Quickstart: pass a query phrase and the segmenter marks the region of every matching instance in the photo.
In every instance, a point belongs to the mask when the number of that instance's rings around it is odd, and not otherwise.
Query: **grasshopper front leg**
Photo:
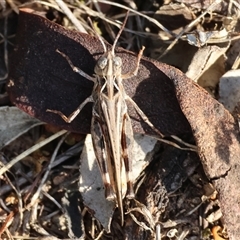
[[[93,77],[89,76],[89,75],[79,68],[75,66],[74,65],[68,56],[62,52],[57,49],[56,52],[63,56],[65,58],[72,69],[72,70],[85,78],[91,81],[95,82],[95,77]]]
[[[46,112],[51,112],[56,114],[60,116],[65,122],[70,123],[72,122],[81,111],[86,104],[90,102],[93,102],[93,99],[91,95],[90,97],[86,98],[78,107],[74,112],[67,117],[66,115],[65,115],[60,111],[48,109],[47,108]]]
[[[86,104],[90,102],[94,102],[92,95],[91,95],[82,102],[74,112],[68,116],[68,117],[61,112],[62,111],[48,109],[45,111],[50,112],[51,112],[59,115],[65,122],[70,123],[73,121],[83,108]],[[96,78],[90,76],[86,73],[77,67],[73,65],[73,64],[69,57],[65,54],[57,49],[56,52],[57,52],[65,58],[72,69],[75,72],[89,80],[94,82],[95,83]]]

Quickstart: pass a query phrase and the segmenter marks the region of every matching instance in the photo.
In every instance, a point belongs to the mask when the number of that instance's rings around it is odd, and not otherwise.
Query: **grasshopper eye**
[[[103,57],[99,59],[97,63],[97,64],[100,69],[104,69],[106,66],[108,61],[106,57]]]
[[[122,59],[119,57],[114,57],[113,60],[114,66],[118,67],[122,66]]]

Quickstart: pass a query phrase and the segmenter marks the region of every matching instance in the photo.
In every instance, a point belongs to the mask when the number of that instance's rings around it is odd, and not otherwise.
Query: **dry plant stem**
[[[7,2],[15,13],[18,14],[19,14],[19,8],[18,7],[13,0],[6,0]]]
[[[42,190],[42,188],[47,179],[51,169],[52,169],[54,160],[56,159],[56,156],[60,147],[67,136],[69,134],[66,134],[66,135],[62,137],[62,138],[59,142],[52,156],[46,171],[41,181],[37,190],[33,196],[31,200],[31,202],[28,206],[29,209],[35,202],[39,197],[40,194]],[[59,206],[61,205],[56,204]]]
[[[234,62],[231,69],[234,70],[238,69],[240,64],[240,51]]]
[[[6,184],[2,186],[0,190],[0,195],[2,196],[4,194],[9,193],[7,192],[12,191],[12,189],[10,185],[8,184]],[[29,180],[26,179],[32,177],[32,173],[28,173],[26,177],[22,177],[19,179],[18,180],[18,186],[20,186],[24,184]]]
[[[4,19],[4,32],[3,37],[4,47],[3,45],[4,49],[4,60],[6,68],[6,70],[7,70],[5,75],[1,77],[0,76],[0,81],[5,80],[6,80],[6,79],[8,76],[8,53],[7,46],[8,42],[7,37],[7,32],[8,28],[7,23],[7,15]]]
[[[54,167],[58,166],[60,164],[73,156],[79,155],[82,149],[82,145],[83,144],[79,143],[69,149],[69,150],[57,157],[58,158],[54,161],[53,166]],[[18,183],[17,181],[19,187],[24,184],[28,181],[27,178],[31,178],[33,174],[31,173],[32,172],[28,173],[26,177],[20,177],[22,178],[18,179]],[[0,190],[0,196],[7,193],[13,189],[7,184],[6,184],[2,186]]]
[[[104,228],[94,240],[100,240],[103,235],[105,231]]]
[[[2,198],[0,198],[0,205],[2,209],[8,213],[12,212],[11,211],[6,205]],[[3,220],[2,218],[1,220]]]
[[[30,186],[27,190],[27,194],[24,195],[24,197],[23,201],[25,202],[29,201],[28,200],[32,195],[35,188],[39,182],[41,177],[41,174],[38,174],[36,178],[34,178],[34,180]]]
[[[23,205],[22,196],[21,192],[17,189],[19,187],[17,183],[15,188],[15,186],[12,182],[8,177],[6,173],[5,175],[6,180],[7,178],[8,183],[15,192],[17,196],[18,200],[18,209],[20,221],[19,226],[18,224],[18,228],[17,230],[19,229],[22,224],[23,218]]]
[[[183,230],[183,232],[181,234],[178,238],[178,240],[182,240],[186,239],[187,235],[189,234],[190,230]]]
[[[165,32],[166,32],[173,36],[174,34],[166,28],[156,20],[153,18],[149,17],[146,15],[132,9],[121,4],[116,3],[116,2],[104,0],[97,0],[98,2],[111,5],[114,6],[124,9],[128,10],[129,11],[145,18],[149,21],[153,23]]]
[[[59,0],[54,1],[56,2],[56,3],[62,10],[67,16],[74,25],[78,30],[79,31],[84,33],[88,33],[87,32],[85,29],[78,20],[73,14],[68,7],[64,2],[65,1]]]
[[[109,20],[103,13],[95,11],[90,8],[84,4],[79,4],[79,8],[85,13],[87,12],[89,16],[94,17],[96,17],[106,22],[106,23],[110,23],[111,25],[115,26],[120,29],[122,25],[123,24],[118,22],[120,21],[113,21],[113,20],[109,18]],[[132,33],[139,34],[139,31],[135,31],[125,28],[125,31],[131,32]],[[111,36],[115,34],[112,32],[110,34]],[[123,17],[126,15],[124,14],[123,13],[121,17]],[[142,35],[146,35],[145,31]],[[108,28],[108,25],[106,25],[106,28]],[[109,31],[113,31],[111,30],[113,29],[109,29]],[[119,14],[118,17],[119,18],[120,18]],[[96,33],[97,32],[93,33],[96,34]],[[99,40],[101,41],[100,38]]]
[[[38,202],[34,202],[36,203],[32,206],[31,213],[31,217],[30,224],[33,229],[41,235],[44,236],[48,236],[50,235],[42,226],[38,224]]]
[[[48,0],[48,2],[47,2],[43,0],[42,1],[38,0],[37,2],[44,6],[46,6],[50,8],[56,9],[57,11],[61,11],[61,9],[56,5],[55,0]],[[29,4],[31,2],[29,2],[27,3],[22,5],[24,6]]]
[[[40,220],[44,221],[48,221],[53,217],[59,215],[60,211],[59,210],[55,210],[57,211],[52,212],[49,214],[40,218],[42,219]]]
[[[46,197],[50,200],[63,212],[64,212],[63,208],[62,208],[61,204],[60,204],[50,195],[46,192],[45,191],[41,191],[44,196],[45,194],[45,198]]]
[[[14,213],[12,210],[8,215],[3,225],[1,226],[0,231],[0,236],[4,233],[6,229],[10,226],[14,218],[13,219],[14,215]]]
[[[186,214],[185,215],[185,216],[189,216],[193,214],[195,211],[199,209],[206,200],[204,201],[203,201],[190,211]]]
[[[94,0],[93,2],[95,9],[96,7],[97,12],[101,13],[102,14],[103,14],[101,10],[101,7],[99,6],[98,1],[96,1]]]
[[[136,200],[134,200],[137,205],[137,207],[127,210],[129,211],[125,214],[130,214],[130,215],[135,222],[140,226],[144,228],[146,230],[151,230],[149,231],[154,232],[155,225],[155,221],[153,219],[152,215],[145,205],[141,203]],[[144,218],[149,225],[151,227],[146,226],[145,223],[141,222],[141,224],[132,213],[133,211],[140,213]]]
[[[6,239],[13,240],[15,240],[13,235],[11,234],[9,229],[7,229],[9,228],[5,229],[4,234],[5,232]]]
[[[240,4],[236,1],[230,0],[230,2],[234,4],[239,10],[240,8]]]
[[[73,146],[68,150],[57,157],[57,159],[53,162],[53,166],[51,167],[55,167],[59,165],[63,162],[72,157],[75,156],[80,155],[78,154],[82,151],[83,145],[83,143],[79,142],[81,143],[78,143]]]
[[[188,31],[193,27],[195,26],[195,24],[199,22],[203,16],[205,16],[208,12],[213,10],[218,4],[222,2],[222,0],[215,0],[203,13],[189,24],[177,35],[175,39],[168,47],[158,59],[160,59],[167,54],[170,49],[172,49],[172,48],[178,41],[182,36],[182,35]]]
[[[130,213],[129,214],[134,222],[141,227],[146,231],[151,231],[153,234],[153,230],[149,227],[143,222],[139,222],[135,216],[133,215],[135,214]]]
[[[158,224],[156,224],[156,234],[155,232],[156,236],[156,240],[161,240],[162,239],[161,236],[161,226],[158,222]]]
[[[7,171],[15,164],[24,158],[40,148],[45,145],[57,138],[68,132],[66,130],[62,130],[57,133],[53,135],[47,139],[44,140],[39,143],[36,144],[30,148],[19,155],[15,158],[10,161],[10,162],[0,169],[0,176]]]
[[[91,235],[94,240],[95,238],[95,230],[94,232],[95,225],[94,224],[95,220],[93,217],[91,220]]]

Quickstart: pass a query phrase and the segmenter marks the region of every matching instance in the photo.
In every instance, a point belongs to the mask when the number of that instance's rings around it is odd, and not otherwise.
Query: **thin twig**
[[[87,32],[80,22],[78,20],[73,14],[65,3],[61,0],[56,0],[56,4],[58,4],[58,5],[66,15],[69,19],[80,32],[87,33]]]
[[[218,4],[222,2],[222,0],[215,0],[204,12],[189,24],[177,35],[175,39],[162,54],[158,59],[158,60],[160,59],[167,54],[167,53],[178,41],[182,36],[182,35],[188,31],[198,23],[201,19],[203,17],[210,11],[212,11]]]
[[[43,177],[42,178],[42,179],[37,190],[33,196],[31,200],[31,202],[28,206],[28,208],[32,206],[39,197],[40,194],[42,190],[43,186],[45,183],[47,179],[51,169],[52,169],[54,160],[56,159],[56,156],[60,147],[68,134],[66,134],[66,135],[62,137],[62,138],[59,142],[52,156],[46,171]],[[56,205],[60,206],[59,204]]]
[[[4,59],[6,70],[6,72],[4,76],[0,77],[0,79],[1,83],[6,80],[6,79],[8,76],[8,51],[7,44],[8,46],[7,33],[8,28],[7,24],[8,22],[8,18],[7,15],[4,19],[4,29],[3,38],[4,42],[3,40],[4,47],[3,45],[4,51]]]
[[[15,164],[24,158],[40,148],[45,145],[57,138],[61,136],[67,132],[66,130],[61,130],[59,132],[44,140],[39,143],[36,144],[30,148],[19,155],[15,158],[10,161],[10,162],[0,169],[0,176],[7,171]]]
[[[67,160],[73,156],[75,156],[79,154],[82,149],[82,143],[78,143],[65,152],[59,156],[57,158],[55,162],[54,160],[53,167],[59,166],[58,165]],[[30,178],[34,175],[32,174],[34,173],[30,172],[25,176],[27,177],[22,177],[19,179],[18,180],[18,185],[19,187],[26,183],[28,181],[27,178]],[[8,184],[4,184],[6,185],[1,186],[0,191],[0,196],[7,193],[12,190],[10,186]]]
[[[128,7],[121,4],[116,3],[116,2],[104,0],[94,0],[99,2],[102,3],[107,4],[118,7],[124,9],[129,10],[131,12],[136,14],[137,15],[142,16],[142,17],[147,19],[149,21],[153,23],[165,32],[166,32],[173,36],[174,35],[171,31],[166,28],[155,19],[148,16],[139,12],[140,11],[136,11]],[[105,15],[104,17],[106,18]]]

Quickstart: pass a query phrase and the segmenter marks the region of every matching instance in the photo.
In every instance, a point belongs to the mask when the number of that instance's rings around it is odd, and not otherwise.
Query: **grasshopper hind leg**
[[[100,124],[96,117],[93,117],[92,124],[92,128],[91,132],[93,145],[95,154],[101,173],[103,182],[105,189],[105,195],[106,199],[111,200],[112,200],[116,199],[116,195],[112,186],[108,167],[106,160],[106,154],[104,151],[105,148],[104,143],[104,139],[102,130],[100,126]]]
[[[121,139],[122,149],[122,159],[123,157],[125,167],[127,184],[127,190],[126,197],[129,199],[131,199],[135,197],[133,186],[132,171],[132,157],[130,156],[131,150],[132,152],[133,137],[133,133],[132,129],[131,122],[130,118],[128,114],[125,114],[123,120],[123,126]]]

